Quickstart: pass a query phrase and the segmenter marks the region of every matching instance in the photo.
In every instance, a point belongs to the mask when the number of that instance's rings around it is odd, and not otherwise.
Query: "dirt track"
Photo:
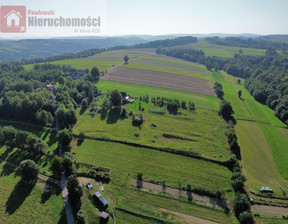
[[[286,207],[280,207],[265,205],[253,205],[252,208],[253,211],[257,213],[273,214],[284,215],[288,215],[288,208]]]
[[[183,197],[188,199],[189,198],[196,202],[200,204],[221,209],[227,207],[226,201],[225,200],[207,196],[199,194],[173,188],[152,183],[143,181],[137,181],[136,179],[132,179],[131,182],[132,185],[137,187],[138,186],[145,190],[149,190],[151,189],[158,192],[165,192],[177,197]]]
[[[105,80],[123,82],[131,83],[135,84],[146,85],[155,87],[159,87],[177,90],[198,93],[206,95],[210,95],[215,96],[213,89],[212,83],[210,81],[197,79],[191,77],[178,75],[176,74],[161,72],[146,70],[130,68],[117,67],[106,74],[102,79]]]
[[[196,217],[182,213],[173,211],[167,209],[161,208],[159,208],[160,211],[173,214],[173,215],[177,216],[176,220],[181,222],[192,224],[217,224],[217,222],[215,222],[211,221]]]

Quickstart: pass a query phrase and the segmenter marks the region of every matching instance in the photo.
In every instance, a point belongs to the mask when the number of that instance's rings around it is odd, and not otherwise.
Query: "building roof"
[[[54,86],[52,84],[48,84],[47,83],[46,88],[50,88],[50,89]]]
[[[103,211],[103,212],[100,213],[99,216],[100,217],[104,219],[106,219],[110,217],[111,216],[107,213]]]
[[[108,205],[109,202],[105,199],[103,198],[99,191],[96,191],[94,194],[94,196],[96,196],[102,204],[104,206]]]

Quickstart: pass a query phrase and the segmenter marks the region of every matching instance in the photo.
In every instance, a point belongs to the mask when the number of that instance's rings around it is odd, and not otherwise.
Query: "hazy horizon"
[[[241,0],[243,1],[227,0],[216,1],[214,0],[159,0],[155,1],[149,0],[88,0],[81,2],[74,0],[64,0],[60,1],[54,0],[47,2],[32,0],[0,0],[2,5],[25,5],[27,9],[38,10],[46,10],[55,9],[57,16],[75,17],[96,16],[100,13],[102,17],[101,25],[104,36],[143,35],[162,35],[185,34],[193,35],[200,34],[212,34],[216,33],[229,34],[252,34],[261,35],[288,34],[288,27],[285,22],[288,18],[286,11],[288,7],[288,1],[282,0],[268,1],[270,0]],[[49,28],[30,28],[31,32],[24,34],[8,34],[0,33],[0,37],[21,39],[28,38],[80,36],[72,33],[67,34],[65,28],[61,29],[53,30]],[[93,36],[93,34],[80,34],[84,36]]]

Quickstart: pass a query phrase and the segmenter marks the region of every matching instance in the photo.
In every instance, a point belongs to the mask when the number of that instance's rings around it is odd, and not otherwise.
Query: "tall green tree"
[[[115,90],[111,91],[109,98],[110,104],[115,107],[120,107],[122,104],[122,97],[119,91],[118,90]]]
[[[21,162],[19,167],[17,168],[16,172],[20,175],[22,180],[28,182],[34,180],[36,180],[39,172],[39,169],[35,162],[33,160],[29,160],[29,159]]]
[[[126,54],[123,59],[124,59],[125,64],[128,64],[129,58]]]
[[[97,67],[93,67],[91,70],[91,74],[92,76],[95,80],[99,79],[100,75],[99,69]]]

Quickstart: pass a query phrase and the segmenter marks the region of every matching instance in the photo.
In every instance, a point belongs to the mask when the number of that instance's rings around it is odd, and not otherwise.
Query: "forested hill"
[[[210,38],[205,38],[209,43],[219,45],[235,47],[252,48],[261,49],[265,49],[287,51],[288,49],[288,43],[283,42],[279,41],[271,41],[274,39],[270,38],[271,39],[265,37],[253,38],[248,38],[229,37],[225,38],[213,37],[208,37]]]
[[[110,38],[96,39],[38,39],[31,39],[15,41],[0,41],[0,62],[7,61],[19,61],[25,59],[45,58],[51,56],[67,53],[73,53],[94,48],[108,48],[117,46],[122,45],[128,46],[147,42],[146,40],[141,38],[135,37],[108,37]]]
[[[179,45],[183,45],[193,43],[195,43],[199,40],[195,37],[189,36],[183,36],[185,37],[180,37],[172,39],[168,39],[162,40],[151,41],[147,43],[142,44],[138,44],[133,47],[137,48],[151,48],[166,47],[170,47]]]

